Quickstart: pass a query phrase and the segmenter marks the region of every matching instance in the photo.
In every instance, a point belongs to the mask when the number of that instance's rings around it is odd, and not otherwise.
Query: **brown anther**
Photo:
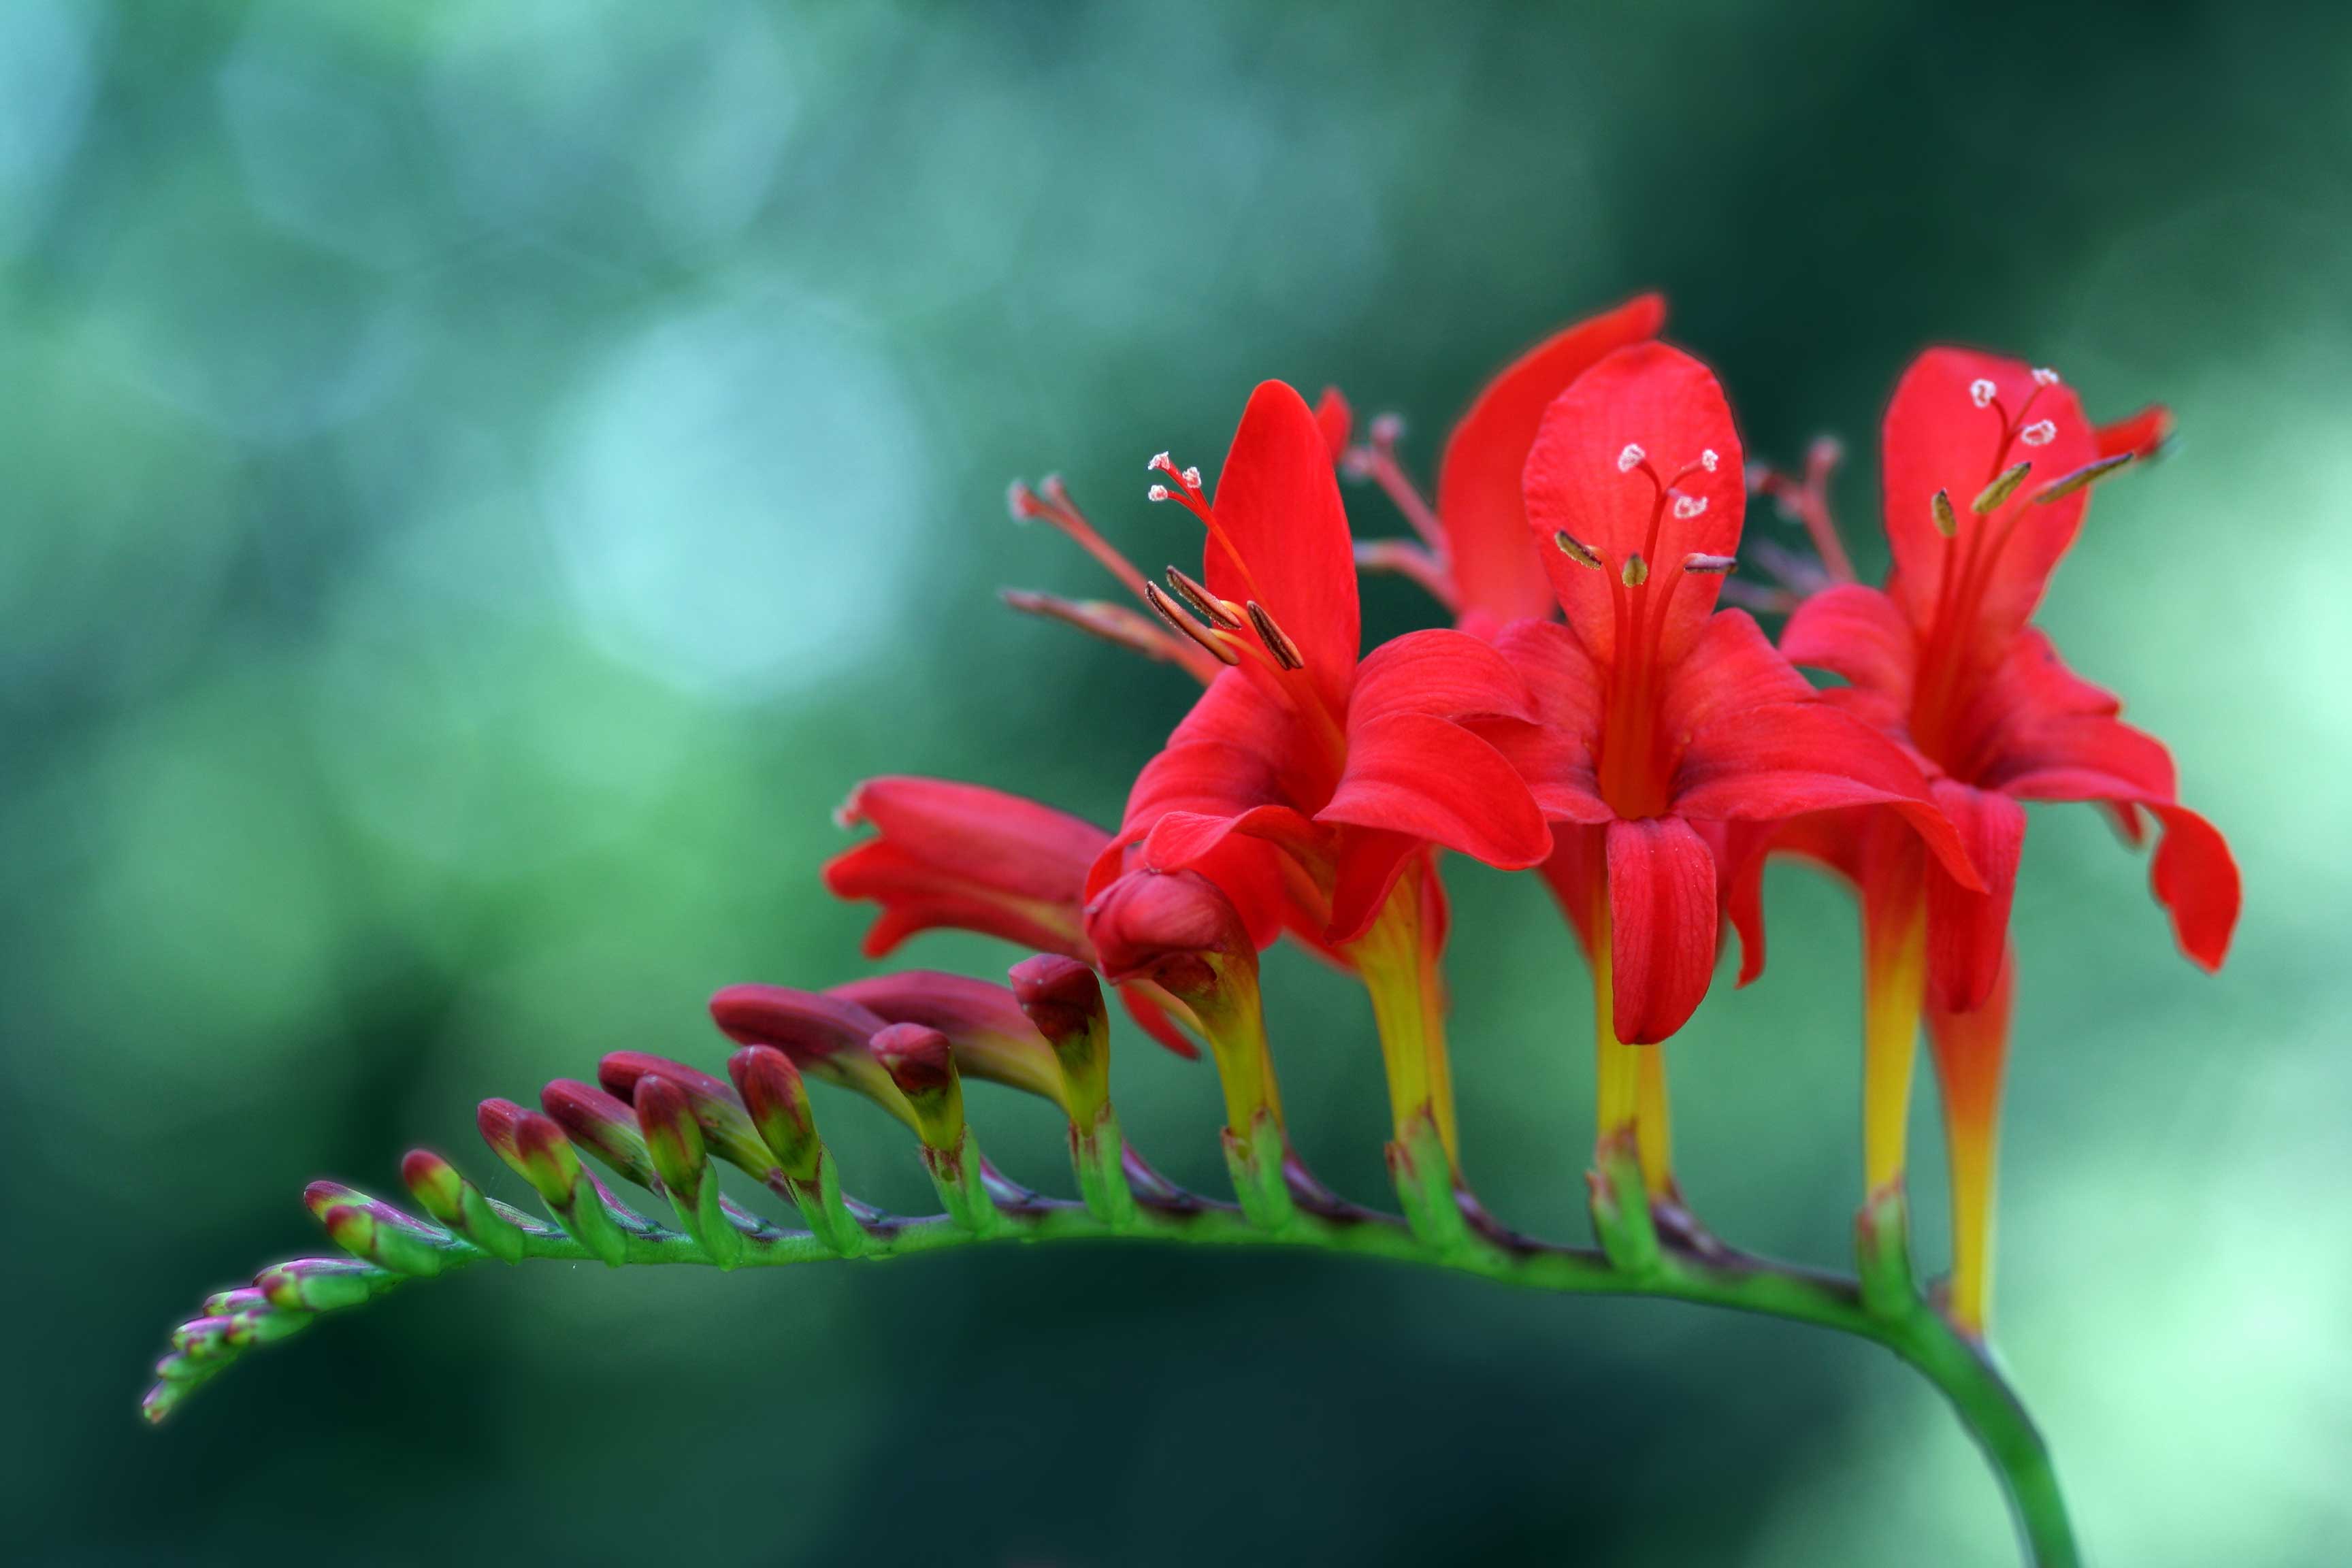
[[[1643,557],[1637,552],[1629,556],[1621,571],[1621,580],[1627,586],[1639,586],[1647,580],[1648,569]]]
[[[1170,587],[1185,606],[1204,621],[1223,630],[1237,631],[1244,626],[1243,619],[1230,605],[1180,569],[1171,564],[1166,568],[1165,574]]]
[[[2124,452],[2100,459],[2078,468],[2034,492],[2031,499],[2037,504],[2048,504],[2072,495],[2134,461],[2137,456],[2135,452]]]
[[[1931,498],[1930,506],[1932,519],[1937,532],[1947,539],[1955,537],[1958,530],[1958,517],[1947,489],[1938,489]]]
[[[1203,648],[1226,667],[1239,664],[1239,656],[1224,644],[1223,640],[1181,611],[1157,585],[1146,582],[1143,590],[1145,598],[1151,609],[1172,628]]]
[[[1737,560],[1734,556],[1693,552],[1684,558],[1681,568],[1686,573],[1707,574],[1728,574],[1737,569]]]
[[[1597,570],[1604,566],[1601,558],[1588,546],[1565,531],[1557,531],[1553,536],[1553,542],[1559,550],[1580,565]]]
[[[2031,471],[2032,462],[2022,461],[2005,470],[1995,479],[1971,501],[1971,510],[1979,515],[1989,514],[2005,502],[2022,482]]]
[[[1261,605],[1253,600],[1246,605],[1248,616],[1261,641],[1281,668],[1286,671],[1304,668],[1303,655]]]

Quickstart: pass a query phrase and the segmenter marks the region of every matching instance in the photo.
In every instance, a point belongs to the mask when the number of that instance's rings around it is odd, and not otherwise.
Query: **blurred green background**
[[[2352,15],[2337,5],[1348,6],[123,4],[16,0],[0,8],[0,1068],[9,1213],[0,1538],[32,1563],[646,1559],[802,1563],[2006,1563],[2009,1532],[1990,1477],[1923,1384],[1878,1352],[1808,1331],[1660,1305],[1545,1299],[1344,1261],[1073,1250],[717,1277],[542,1266],[423,1289],[245,1364],[159,1433],[134,1416],[148,1362],[205,1291],[320,1245],[296,1194],[321,1173],[387,1189],[413,1142],[478,1157],[468,1109],[632,1047],[719,1061],[700,1001],[723,982],[851,979],[866,910],[831,906],[815,882],[847,786],[886,770],[973,776],[1106,819],[1188,698],[1182,678],[1002,611],[996,584],[1097,591],[1075,551],[1003,518],[1005,480],[1054,469],[1147,566],[1198,550],[1189,524],[1142,501],[1146,455],[1214,464],[1249,384],[1272,374],[1408,414],[1418,469],[1485,373],[1551,325],[1651,285],[1672,292],[1675,336],[1722,369],[1755,454],[1791,460],[1818,430],[1849,437],[1843,513],[1874,570],[1872,434],[1897,369],[1928,341],[1969,340],[2057,365],[2106,416],[2161,398],[2183,429],[2171,458],[2105,491],[2044,617],[2079,669],[2122,690],[2242,856],[2249,901],[2231,969],[2206,980],[2175,955],[2137,862],[2084,809],[2037,815],[2018,906],[2022,993],[2004,1172],[2000,1343],[2049,1433],[2096,1562],[2340,1564],[2352,1540],[2352,1057],[2345,1049],[2352,642],[2337,537],[2352,492]],[[1839,893],[1798,869],[1775,872],[1773,970],[1746,994],[1724,986],[1675,1048],[1685,1183],[1717,1229],[1753,1246],[1838,1261],[1857,1181],[1854,921]],[[1505,1215],[1574,1236],[1590,1118],[1586,982],[1536,884],[1457,868],[1457,1051],[1470,1169]],[[1278,1050],[1307,1152],[1343,1188],[1377,1194],[1384,1113],[1361,996],[1289,952],[1270,959]],[[1130,1132],[1178,1177],[1216,1181],[1212,1077],[1124,1037],[1118,1071]],[[912,1153],[878,1116],[828,1100],[856,1184],[882,1202],[926,1201]],[[1037,1107],[982,1089],[974,1112],[1002,1163],[1053,1178],[1059,1135]],[[934,935],[903,960],[998,974],[1013,952]],[[1375,631],[1429,618],[1410,590],[1373,586]],[[1354,492],[1363,528],[1399,526],[1377,495]]]

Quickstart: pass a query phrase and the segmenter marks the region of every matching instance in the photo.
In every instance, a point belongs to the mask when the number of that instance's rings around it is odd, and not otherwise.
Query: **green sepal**
[[[966,1131],[960,1131],[951,1145],[938,1149],[926,1142],[921,1149],[922,1161],[950,1218],[961,1228],[975,1236],[990,1236],[1002,1229],[1006,1222],[987,1192],[976,1142]]]
[[[869,1249],[869,1237],[850,1208],[841,1188],[837,1164],[828,1149],[819,1143],[814,1146],[814,1170],[811,1179],[789,1181],[789,1191],[814,1237],[839,1257],[856,1257]]]
[[[1442,1257],[1451,1255],[1468,1245],[1472,1237],[1457,1189],[1454,1168],[1431,1110],[1426,1104],[1408,1120],[1398,1141],[1385,1144],[1386,1162],[1411,1231],[1417,1239]]]
[[[1863,1303],[1872,1312],[1884,1318],[1908,1314],[1918,1303],[1908,1246],[1907,1201],[1900,1182],[1885,1185],[1870,1194],[1856,1217],[1857,1279]]]
[[[1136,1201],[1125,1170],[1123,1136],[1115,1110],[1106,1099],[1086,1128],[1074,1120],[1069,1126],[1069,1139],[1074,1172],[1087,1211],[1108,1226],[1118,1227],[1131,1224],[1137,1214]]]
[[[1286,1180],[1288,1152],[1286,1137],[1270,1109],[1260,1108],[1252,1118],[1246,1140],[1227,1127],[1220,1135],[1237,1201],[1255,1227],[1270,1232],[1286,1231],[1297,1222],[1297,1209]]]
[[[1634,1133],[1629,1128],[1603,1138],[1595,1149],[1595,1169],[1588,1173],[1592,1224],[1602,1248],[1613,1268],[1639,1279],[1656,1273],[1662,1256]]]

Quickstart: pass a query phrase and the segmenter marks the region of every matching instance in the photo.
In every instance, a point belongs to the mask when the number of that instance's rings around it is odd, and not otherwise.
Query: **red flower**
[[[1522,489],[1523,471],[1547,407],[1585,371],[1618,349],[1654,338],[1664,322],[1664,297],[1649,293],[1559,331],[1523,353],[1487,383],[1453,429],[1440,460],[1437,504],[1433,513],[1397,462],[1393,446],[1398,426],[1374,421],[1368,444],[1349,453],[1349,465],[1377,480],[1417,531],[1422,541],[1365,541],[1358,553],[1368,567],[1398,571],[1424,584],[1454,616],[1461,629],[1489,638],[1509,621],[1552,615],[1553,594],[1528,529]],[[1320,413],[1345,443],[1346,406],[1328,392]]]
[[[1940,347],[1920,356],[1899,383],[1884,426],[1885,517],[1895,563],[1885,592],[1843,583],[1801,603],[1781,637],[1787,656],[1847,679],[1832,699],[1909,746],[1933,777],[1935,795],[1966,837],[1984,888],[1965,888],[1861,812],[1793,824],[1773,846],[1823,861],[1854,882],[1862,897],[1865,961],[1865,1175],[1873,1193],[1900,1190],[1917,1019],[1926,1008],[1944,1090],[1954,1210],[1953,1317],[1980,1331],[1988,1292],[1993,1140],[2009,1011],[2007,931],[2029,800],[2100,803],[2136,844],[2151,815],[2164,830],[2152,864],[2152,883],[2185,953],[2208,970],[2223,961],[2240,903],[2239,874],[2221,834],[2177,801],[2172,761],[2159,742],[2119,721],[2120,701],[2066,669],[2047,637],[2029,623],[2053,570],[2081,529],[2091,481],[2161,444],[2170,422],[2160,406],[2095,432],[2073,392],[2048,371],[1974,352]],[[1756,918],[1752,866],[1738,900],[1745,921]]]
[[[1173,578],[1188,607],[1164,606],[1171,620],[1228,663],[1136,782],[1120,832],[1089,879],[1095,893],[1135,861],[1152,871],[1201,870],[1247,912],[1263,910],[1363,973],[1381,1011],[1400,1121],[1427,1101],[1451,1127],[1433,1001],[1423,993],[1423,950],[1439,930],[1431,850],[1441,846],[1507,868],[1535,865],[1549,848],[1549,833],[1525,784],[1481,728],[1483,720],[1526,724],[1530,700],[1519,677],[1488,645],[1452,630],[1414,632],[1360,658],[1356,571],[1325,430],[1293,388],[1269,381],[1253,393],[1210,503],[1197,474],[1155,459],[1174,484],[1154,486],[1154,497],[1181,502],[1207,527],[1202,582]]]
[[[1641,1089],[1637,1075],[1660,1072],[1656,1053],[1628,1054],[1622,1047],[1663,1041],[1685,1023],[1708,987],[1717,949],[1718,847],[1731,826],[1867,803],[1892,806],[1958,879],[1970,877],[1968,858],[1917,769],[1895,744],[1821,700],[1742,611],[1714,612],[1718,587],[1740,537],[1745,495],[1739,441],[1719,385],[1703,364],[1662,343],[1620,349],[1583,375],[1547,410],[1524,472],[1526,516],[1569,624],[1521,620],[1501,633],[1497,646],[1527,677],[1545,727],[1511,746],[1557,832],[1545,874],[1581,934],[1597,979],[1604,1139],[1643,1123],[1643,1158],[1654,1192],[1667,1184],[1662,1077]]]

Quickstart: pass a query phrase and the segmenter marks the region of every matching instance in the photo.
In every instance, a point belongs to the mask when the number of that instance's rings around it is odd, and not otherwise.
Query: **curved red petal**
[[[1660,709],[1660,722],[1669,735],[1690,734],[1732,714],[1770,705],[1811,701],[1816,694],[1812,686],[1772,644],[1748,613],[1734,609],[1709,616],[1681,660],[1667,674]]]
[[[1374,648],[1359,668],[1346,718],[1350,731],[1395,713],[1413,712],[1448,720],[1496,716],[1527,720],[1534,717],[1533,700],[1523,675],[1494,645],[1457,631],[1431,629],[1408,633]]]
[[[1550,852],[1550,833],[1525,784],[1496,746],[1462,727],[1419,713],[1393,713],[1357,731],[1350,738],[1348,761],[1339,786],[1315,821],[1406,834],[1506,868],[1526,868]]]
[[[1339,834],[1330,927],[1326,936],[1333,945],[1343,945],[1360,939],[1375,921],[1413,855],[1426,848],[1425,840],[1408,833],[1345,826]]]
[[[1717,956],[1717,905],[1716,861],[1702,837],[1679,816],[1609,824],[1606,841],[1612,930],[1612,975],[1614,1024],[1619,1039],[1631,1044],[1662,1042],[1682,1026],[1706,994]]]
[[[1681,563],[1689,553],[1731,556],[1738,548],[1746,500],[1740,444],[1721,387],[1705,365],[1676,349],[1654,342],[1615,351],[1586,373],[1546,409],[1522,479],[1532,538],[1569,622],[1599,660],[1612,661],[1617,641],[1612,595],[1630,556],[1641,553],[1647,567],[1646,602],[1667,604],[1664,626],[1654,634],[1659,657],[1676,658],[1714,605],[1722,580],[1717,574],[1684,574]],[[1562,531],[1602,558],[1600,570],[1580,564],[1552,542]],[[1675,500],[1662,499],[1660,480],[1675,483]]]
[[[1917,637],[1912,625],[1894,601],[1879,590],[1856,583],[1831,586],[1802,600],[1785,625],[1780,642],[1781,653],[1794,664],[1825,670],[1843,678],[1852,686],[1891,700],[1905,712],[1910,706],[1917,663]]]
[[[1954,1012],[1979,1008],[1991,992],[2001,966],[2026,822],[2023,807],[2004,794],[1976,789],[1951,780],[1937,780],[1934,786],[1936,803],[1958,834],[1985,890],[1973,892],[1956,882],[1946,866],[1931,862],[1927,869],[1929,998],[1934,1005]]]
[[[1553,594],[1528,533],[1521,486],[1523,473],[1545,409],[1584,372],[1614,350],[1654,337],[1664,322],[1664,297],[1649,293],[1559,332],[1521,355],[1486,384],[1450,435],[1439,468],[1438,508],[1459,608],[1503,621],[1549,615]]]
[[[1203,578],[1211,591],[1234,603],[1259,602],[1299,650],[1318,688],[1336,712],[1343,703],[1360,647],[1360,610],[1352,545],[1324,427],[1297,391],[1280,381],[1260,384],[1250,398],[1217,479],[1213,507],[1219,535],[1206,542]]]
[[[1132,1019],[1145,1034],[1170,1051],[1187,1059],[1198,1059],[1199,1046],[1177,1021],[1173,1008],[1181,1006],[1150,982],[1130,982],[1115,988]]]
[[[2037,486],[2072,472],[2095,459],[2095,440],[2074,391],[2062,383],[2039,384],[2034,369],[2022,362],[1958,348],[1935,348],[1915,360],[1897,384],[1884,425],[1884,514],[1895,564],[1889,589],[1916,626],[1935,625],[1946,565],[1959,561],[1973,606],[1953,630],[1988,644],[2024,626],[2040,599],[2050,574],[2079,530],[2089,495],[2087,488],[2048,506],[2031,500]],[[1988,516],[1976,515],[1970,504],[2001,471],[2022,460],[2032,463],[2032,476]],[[1957,537],[1947,540],[1935,523],[1932,497],[1944,490],[1959,521]]]
[[[2155,456],[2171,437],[2175,423],[2169,408],[2162,405],[2151,405],[2118,421],[2098,426],[2094,433],[2096,456],[2103,458],[2127,454],[2143,461]]]

